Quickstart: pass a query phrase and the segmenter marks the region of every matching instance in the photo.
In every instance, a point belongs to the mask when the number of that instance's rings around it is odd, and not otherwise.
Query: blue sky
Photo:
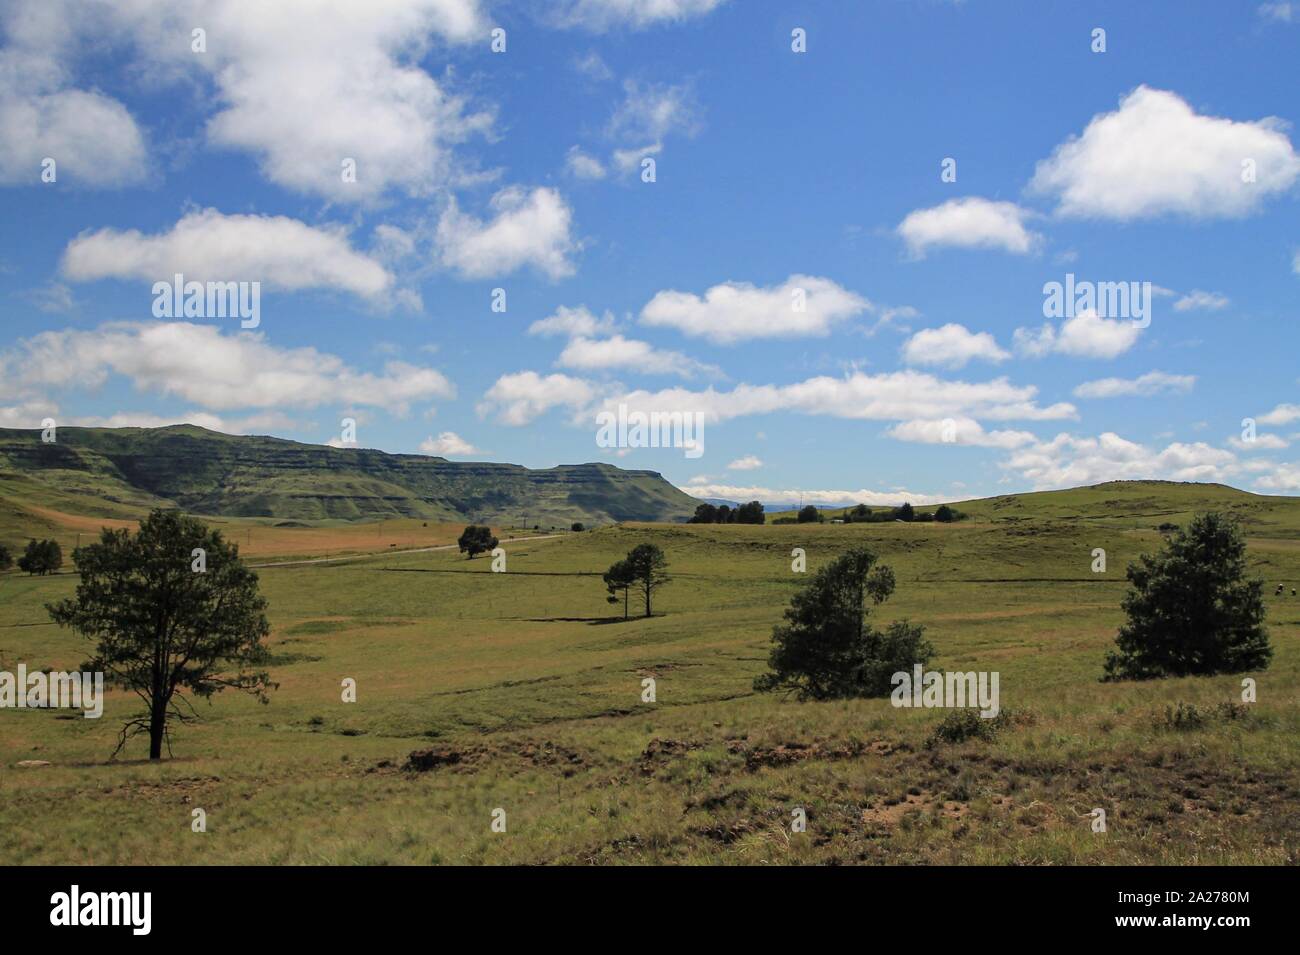
[[[339,444],[343,418],[354,418],[359,446],[542,466],[596,460],[657,471],[694,494],[740,499],[893,502],[946,500],[1136,477],[1220,481],[1266,493],[1300,493],[1300,314],[1300,153],[1300,3],[1056,3],[924,0],[788,3],[753,0],[413,0],[406,2],[4,2],[0,78],[0,426],[199,424]],[[214,316],[156,317],[152,287],[182,271],[187,280],[261,283],[258,327]],[[597,447],[596,413],[616,407],[703,415],[703,450]],[[1147,320],[1103,305],[1068,317],[1044,314],[1045,283],[1151,283]]]

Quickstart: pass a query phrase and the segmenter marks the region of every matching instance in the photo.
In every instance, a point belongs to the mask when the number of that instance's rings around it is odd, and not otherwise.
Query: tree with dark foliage
[[[1246,544],[1237,522],[1216,512],[1196,516],[1185,529],[1174,533],[1163,550],[1154,556],[1144,555],[1126,570],[1132,587],[1121,603],[1128,617],[1116,637],[1117,648],[1107,653],[1104,679],[1113,680],[1244,672],[1268,667],[1273,652],[1264,623],[1263,580],[1246,578]]]
[[[822,518],[820,512],[815,506],[810,504],[805,506],[798,511],[797,516],[797,523],[821,522]]]
[[[56,540],[39,540],[31,539],[25,549],[24,554],[18,561],[19,568],[29,574],[44,575],[55,572],[62,567],[62,549]]]
[[[631,550],[624,559],[611,566],[604,576],[610,602],[616,602],[615,592],[620,589],[624,590],[625,608],[628,590],[635,589],[643,596],[646,618],[652,615],[652,594],[671,579],[666,572],[667,562],[662,550],[654,544],[641,544]]]
[[[133,691],[145,705],[145,712],[124,724],[114,757],[137,732],[149,733],[151,761],[159,759],[165,740],[170,751],[169,722],[189,722],[197,717],[186,693],[205,699],[227,687],[250,693],[265,704],[267,690],[275,686],[261,667],[270,659],[263,642],[270,631],[256,574],[240,561],[237,547],[196,519],[155,509],[140,525],[139,532],[103,529],[99,542],[75,549],[74,558],[81,579],[74,597],[46,606],[54,622],[96,642],[95,656],[82,666],[85,671],[105,673],[109,682]]]
[[[11,553],[7,546],[0,542],[0,572],[10,569],[13,565],[14,561]]]
[[[622,600],[624,607],[624,619],[628,619],[629,611],[629,594],[634,582],[631,567],[626,559],[614,563],[602,576],[608,592],[607,602],[615,604],[619,601],[618,592],[622,591]]]
[[[753,685],[758,692],[782,689],[796,692],[800,699],[824,700],[837,698],[889,695],[892,674],[929,662],[935,652],[920,626],[897,620],[882,632],[868,625],[869,603],[878,607],[895,591],[895,576],[889,567],[877,564],[876,555],[866,548],[854,548],[819,571],[804,589],[795,594],[785,614],[786,623],[774,628],[769,663],[771,671],[756,678]]]
[[[498,546],[499,541],[492,533],[491,528],[486,526],[470,525],[464,529],[458,541],[459,552],[467,552],[467,559],[472,559],[480,553],[489,552]]]

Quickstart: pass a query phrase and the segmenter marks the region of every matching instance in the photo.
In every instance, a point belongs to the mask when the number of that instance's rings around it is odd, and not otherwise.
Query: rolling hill
[[[539,469],[489,462],[453,462],[444,458],[305,444],[280,438],[226,435],[188,424],[161,428],[59,428],[57,443],[42,444],[39,431],[0,429],[0,498],[25,501],[74,513],[131,518],[154,506],[174,506],[195,514],[307,521],[358,521],[397,518],[550,524],[633,520],[670,522],[689,518],[698,502],[652,471],[624,470],[601,462]]]

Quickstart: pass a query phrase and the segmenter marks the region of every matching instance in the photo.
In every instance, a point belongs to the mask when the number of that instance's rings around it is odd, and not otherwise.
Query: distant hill
[[[950,505],[965,514],[967,520],[982,522],[1060,521],[1086,524],[1092,522],[1149,529],[1168,524],[1181,524],[1193,514],[1214,510],[1237,517],[1249,533],[1265,533],[1272,537],[1300,536],[1300,497],[1255,494],[1222,484],[1152,480],[1110,482],[1064,490],[1031,492],[954,502]],[[841,517],[847,508],[819,508],[825,520]],[[917,510],[932,511],[935,506],[924,506]],[[890,509],[872,506],[873,511]]]
[[[108,517],[133,517],[152,506],[174,506],[195,514],[299,520],[372,520],[395,517],[550,525],[578,521],[593,524],[627,520],[672,522],[689,518],[698,502],[654,472],[625,470],[601,462],[534,470],[511,464],[449,461],[445,458],[306,444],[273,437],[231,436],[188,424],[161,428],[58,428],[57,443],[42,444],[39,431],[0,429],[0,505],[6,497],[66,511]]]

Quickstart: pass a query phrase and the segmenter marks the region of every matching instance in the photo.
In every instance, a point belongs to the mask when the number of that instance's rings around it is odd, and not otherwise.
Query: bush
[[[1128,566],[1127,577],[1133,586],[1122,602],[1128,618],[1116,637],[1117,648],[1107,653],[1104,679],[1111,680],[1233,673],[1266,668],[1273,653],[1263,621],[1265,612],[1262,595],[1263,581],[1246,579],[1245,541],[1236,522],[1215,513],[1196,516],[1185,530],[1174,533],[1163,551]]]
[[[927,740],[926,749],[941,744],[954,744],[976,739],[988,742],[994,740],[999,732],[1017,721],[1009,709],[1001,709],[996,716],[989,718],[980,717],[978,710],[969,708],[955,710],[946,715],[939,725]]]
[[[13,565],[13,558],[11,552],[4,544],[0,543],[0,571],[9,570]]]
[[[1245,719],[1249,714],[1249,707],[1245,704],[1230,702],[1222,702],[1212,707],[1199,707],[1194,704],[1180,701],[1176,705],[1166,706],[1162,718],[1156,721],[1156,727],[1163,730],[1184,731],[1200,729],[1214,723],[1230,722]]]
[[[55,540],[45,540],[37,541],[33,538],[28,543],[23,555],[18,561],[19,568],[29,574],[43,575],[55,572],[62,567],[62,554],[60,545]]]
[[[797,514],[797,523],[821,522],[822,518],[818,509],[812,505],[807,505],[799,510]]]
[[[574,522],[571,526],[571,532],[581,532],[585,530],[584,524],[581,522]]]

